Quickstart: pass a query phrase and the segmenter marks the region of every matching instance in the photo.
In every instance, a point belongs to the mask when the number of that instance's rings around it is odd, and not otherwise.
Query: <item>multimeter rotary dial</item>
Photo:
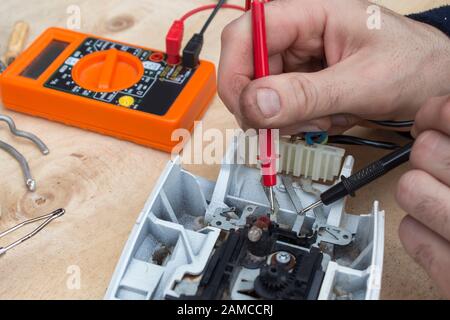
[[[120,91],[131,87],[140,81],[144,73],[144,68],[141,60],[129,53],[113,49],[102,51],[90,54],[81,59],[74,67],[72,72],[72,76],[75,82],[81,87],[91,91],[100,92],[111,92]]]

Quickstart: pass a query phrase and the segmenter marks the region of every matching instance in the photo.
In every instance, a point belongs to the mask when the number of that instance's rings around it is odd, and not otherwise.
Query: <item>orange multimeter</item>
[[[175,129],[183,128],[192,131],[195,120],[200,120],[216,92],[216,81],[215,68],[212,63],[203,61],[195,68],[167,64],[165,53],[157,51],[58,28],[49,28],[0,75],[0,91],[4,105],[9,109],[41,117],[120,138],[169,152],[180,141],[172,141],[172,134]]]

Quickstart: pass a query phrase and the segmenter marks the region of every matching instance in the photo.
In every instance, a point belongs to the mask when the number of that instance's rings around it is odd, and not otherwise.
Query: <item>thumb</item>
[[[261,128],[282,128],[294,125],[298,123],[338,114],[351,114],[356,115],[365,113],[361,106],[368,106],[367,98],[374,95],[367,91],[370,86],[364,85],[362,80],[354,76],[355,72],[349,72],[342,68],[331,67],[315,73],[289,73],[267,77],[253,81],[243,90],[240,99],[240,112],[242,119],[247,125],[256,129]]]

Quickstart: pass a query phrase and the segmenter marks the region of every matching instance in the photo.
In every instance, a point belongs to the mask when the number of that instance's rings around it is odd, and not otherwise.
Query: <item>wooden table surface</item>
[[[20,129],[34,132],[48,144],[52,154],[44,158],[35,147],[19,139],[12,139],[5,125],[0,126],[0,139],[15,145],[28,159],[38,184],[38,190],[33,194],[26,191],[18,164],[5,153],[0,151],[0,231],[24,220],[44,214],[61,207],[66,208],[68,214],[53,223],[39,235],[0,258],[0,299],[102,299],[131,228],[169,158],[167,154],[130,143],[5,110],[0,105],[0,112],[12,116]],[[3,52],[12,26],[16,20],[26,20],[31,26],[30,42],[47,28],[53,26],[65,27],[68,17],[67,8],[75,4],[81,8],[82,31],[153,48],[164,48],[164,36],[171,22],[188,10],[202,4],[215,2],[210,0],[133,1],[115,0],[30,0],[26,2],[17,0],[1,0],[0,5],[2,16],[0,23],[0,51]],[[366,213],[371,209],[373,199],[378,199],[387,213],[385,262],[382,298],[389,299],[428,298],[440,298],[440,294],[425,274],[404,252],[398,239],[397,228],[404,214],[397,206],[393,198],[395,183],[406,168],[401,168],[366,189],[358,199],[349,202],[349,212]],[[203,58],[217,62],[219,57],[221,28],[241,13],[227,10],[220,14],[211,27],[206,38]],[[217,97],[204,118],[204,128],[237,128],[236,122]],[[386,0],[378,2],[402,13],[414,12],[449,2],[448,0]],[[348,149],[356,158],[358,167],[383,154],[382,151],[356,147]],[[216,179],[219,166],[189,166],[193,172],[211,179]],[[186,26],[187,36],[200,28],[206,14],[191,19]],[[376,133],[358,130],[360,134],[372,134],[385,139],[394,139],[392,133]],[[80,270],[81,287],[74,286],[73,277]],[[15,238],[2,238],[1,245]]]

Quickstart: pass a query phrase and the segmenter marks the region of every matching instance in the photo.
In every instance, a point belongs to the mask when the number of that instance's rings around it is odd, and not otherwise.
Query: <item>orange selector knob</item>
[[[81,87],[88,90],[96,92],[109,92],[120,91],[131,87],[135,84],[139,82],[144,74],[144,68],[141,60],[134,56],[126,52],[120,51],[116,49],[109,49],[111,50],[102,51],[90,54],[82,58],[74,67],[72,71],[72,76],[75,82]]]

